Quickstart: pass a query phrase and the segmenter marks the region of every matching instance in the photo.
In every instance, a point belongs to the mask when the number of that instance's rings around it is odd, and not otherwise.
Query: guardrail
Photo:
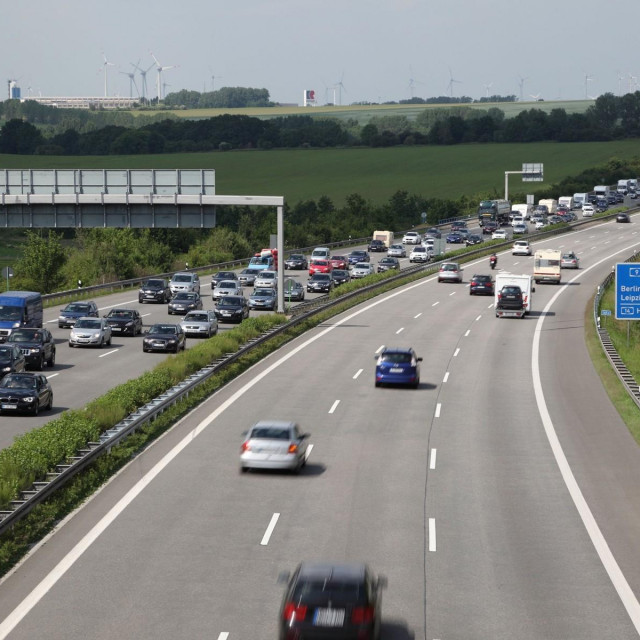
[[[599,312],[601,299],[604,292],[614,278],[614,272],[610,272],[598,287],[596,293],[594,300],[594,322],[602,348],[615,372],[627,391],[629,395],[636,405],[640,408],[640,387],[637,382],[624,363],[618,353],[611,339],[607,330],[601,327]],[[640,255],[640,251],[626,259],[625,262],[636,262]]]

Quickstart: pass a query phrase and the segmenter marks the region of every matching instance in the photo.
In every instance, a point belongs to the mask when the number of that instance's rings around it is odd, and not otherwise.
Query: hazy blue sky
[[[579,99],[585,97],[585,76],[591,76],[586,93],[590,96],[636,90],[640,85],[640,64],[637,41],[640,34],[640,2],[636,0],[540,0],[527,2],[508,0],[430,0],[114,0],[3,0],[0,42],[0,73],[5,81],[16,77],[24,94],[61,95],[104,95],[103,53],[115,66],[108,67],[108,94],[129,96],[131,62],[146,68],[153,64],[152,51],[162,65],[178,65],[163,74],[167,92],[188,89],[202,91],[223,86],[267,88],[273,101],[301,104],[304,89],[314,89],[320,102],[333,101],[334,85],[343,80],[342,104],[361,101],[382,101],[449,94],[450,77],[458,81],[452,85],[453,95],[478,98],[488,93],[521,96],[520,78],[524,78],[522,96],[529,101],[534,94],[547,99]],[[155,97],[157,72],[152,67],[147,74],[148,95]],[[140,75],[134,77],[140,89]]]

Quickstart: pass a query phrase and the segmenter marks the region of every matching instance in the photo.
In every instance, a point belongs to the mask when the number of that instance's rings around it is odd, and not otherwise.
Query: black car
[[[168,306],[168,311],[169,315],[176,314],[184,315],[189,311],[203,309],[203,304],[199,293],[193,292],[179,292],[173,297]]]
[[[338,269],[334,269],[331,273],[332,278],[334,282],[335,286],[346,283],[351,281],[351,277],[348,270]]]
[[[429,237],[433,237],[437,239],[440,239],[442,234],[440,229],[434,227],[427,230],[424,235],[425,238]]]
[[[471,234],[466,238],[465,242],[466,246],[471,246],[479,244],[484,242],[483,236],[475,234]]]
[[[368,248],[368,252],[386,252],[387,250],[386,244],[382,240],[374,239],[369,243]]]
[[[133,309],[118,308],[114,308],[105,316],[107,324],[111,326],[113,334],[128,335],[133,336],[142,333],[142,318],[139,312]]]
[[[218,300],[214,311],[218,321],[227,322],[234,322],[239,323],[249,316],[250,310],[247,302],[245,298],[241,296],[224,296]]]
[[[599,212],[604,212],[608,210],[608,206],[607,202],[603,200],[599,200],[596,205],[596,210]]]
[[[138,297],[139,303],[152,302],[166,303],[170,301],[172,296],[167,279],[155,278],[143,282],[139,290]]]
[[[87,302],[72,302],[65,306],[60,312],[58,319],[58,328],[73,327],[78,319],[82,317],[100,317],[96,303],[92,301]]]
[[[308,262],[306,258],[303,254],[290,254],[284,263],[285,269],[296,270],[308,270]]]
[[[248,304],[250,309],[260,309],[275,310],[277,303],[276,290],[271,287],[265,287],[261,288],[256,288],[249,297]]]
[[[522,309],[524,305],[524,301],[522,291],[519,286],[511,285],[505,285],[499,293],[496,309],[507,310]]]
[[[233,280],[238,281],[239,279],[237,274],[233,271],[219,271],[211,276],[211,285],[212,291],[219,282],[225,280]]]
[[[14,344],[19,347],[26,360],[26,367],[42,370],[45,364],[50,367],[54,367],[56,354],[56,347],[55,342],[51,333],[48,329],[40,328],[21,328],[13,331],[7,340],[7,344]]]
[[[4,344],[0,344],[0,376],[10,373],[24,371],[26,367],[26,360],[20,348],[14,344],[6,343]]]
[[[186,337],[181,325],[159,323],[151,326],[149,331],[145,332],[143,339],[143,352],[155,351],[170,352],[178,353],[180,349],[184,350],[186,347]]]
[[[631,221],[629,215],[626,213],[618,213],[616,217],[616,222],[619,223],[630,223]]]
[[[386,257],[381,259],[378,263],[377,268],[377,273],[384,272],[390,270],[400,270],[400,263],[398,259],[393,257]]]
[[[312,277],[307,282],[306,286],[307,292],[322,293],[329,293],[334,286],[334,281],[331,274],[327,273],[314,273]]]
[[[303,285],[299,281],[291,279],[287,279],[284,283],[283,290],[285,300],[292,301],[303,301],[305,298],[305,290]]]
[[[370,262],[370,257],[366,250],[353,250],[348,256],[348,260],[350,265],[356,264],[362,262]]]
[[[474,274],[470,282],[469,291],[470,295],[484,294],[485,295],[494,295],[494,281],[490,275]]]
[[[287,571],[279,576],[279,582],[287,584],[280,610],[279,640],[296,640],[300,638],[377,640],[380,635],[382,590],[388,585],[385,576],[375,576],[365,564],[321,564],[301,563],[291,577]]]
[[[22,372],[5,375],[0,381],[0,412],[20,412],[38,415],[40,409],[51,409],[53,404],[53,394],[51,386],[46,377],[41,373]]]
[[[482,231],[483,235],[491,234],[499,228],[498,222],[489,220],[484,222],[482,227]]]

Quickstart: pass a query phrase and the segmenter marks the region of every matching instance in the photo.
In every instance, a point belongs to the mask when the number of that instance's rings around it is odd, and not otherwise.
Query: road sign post
[[[521,174],[523,182],[540,182],[544,181],[543,163],[522,163],[522,171],[505,171],[505,194],[504,199],[509,200],[509,188],[508,179],[510,174]]]

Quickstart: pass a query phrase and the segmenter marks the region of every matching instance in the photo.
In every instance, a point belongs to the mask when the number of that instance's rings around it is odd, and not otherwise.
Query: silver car
[[[191,292],[200,293],[200,282],[198,274],[190,272],[179,272],[174,274],[169,283],[169,285],[172,295],[174,295],[179,292]]]
[[[272,270],[264,270],[256,279],[254,283],[254,287],[262,287],[260,288],[268,287],[275,288],[277,285],[277,272]]]
[[[190,336],[210,338],[212,336],[217,334],[218,330],[218,323],[213,310],[197,310],[188,312],[184,317],[180,324],[186,336]]]
[[[374,268],[371,264],[367,263],[356,263],[351,272],[351,277],[354,279],[364,278],[365,277],[375,273]]]
[[[112,334],[112,328],[107,322],[105,318],[81,317],[76,322],[70,333],[69,342],[69,347],[82,346],[94,346],[101,347],[104,345],[111,346]]]
[[[459,264],[454,262],[446,262],[441,265],[438,274],[438,282],[444,282],[442,281],[453,282],[462,282],[462,274],[463,270]]]
[[[297,423],[286,421],[269,420],[259,422],[252,426],[250,430],[244,434],[244,440],[241,446],[240,463],[240,471],[245,472],[250,469],[263,469],[284,470],[296,473],[306,464],[309,433],[302,433]]]
[[[392,244],[387,251],[387,257],[405,258],[407,254],[406,255],[406,250],[403,245],[399,244]]]
[[[239,281],[233,280],[222,280],[214,287],[212,295],[213,299],[216,300],[228,295],[243,296],[243,289]]]
[[[260,270],[250,268],[246,268],[240,272],[238,278],[241,284],[245,286],[254,286],[256,278],[261,272]]]

